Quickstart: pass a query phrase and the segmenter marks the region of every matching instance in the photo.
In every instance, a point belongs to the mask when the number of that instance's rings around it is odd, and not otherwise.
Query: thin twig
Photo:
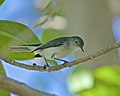
[[[21,96],[55,96],[57,95],[53,95],[51,94],[45,93],[36,89],[31,88],[23,83],[21,83],[9,78],[2,75],[0,75],[0,89],[6,91],[14,93]]]
[[[117,43],[116,45],[108,47],[108,48],[101,50],[95,53],[83,58],[77,59],[71,62],[67,63],[54,66],[47,66],[49,67],[39,66],[35,65],[33,66],[22,63],[17,62],[6,57],[1,54],[0,53],[0,58],[4,61],[12,65],[20,67],[26,69],[30,70],[43,71],[56,71],[64,68],[73,66],[87,61],[90,60],[91,60],[97,57],[107,53],[115,49],[120,47],[120,43]]]

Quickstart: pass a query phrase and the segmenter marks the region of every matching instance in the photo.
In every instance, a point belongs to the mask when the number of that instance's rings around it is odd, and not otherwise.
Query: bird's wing
[[[37,44],[25,45],[21,45],[24,46],[38,46],[42,45],[42,43],[41,44]]]
[[[62,45],[63,45],[63,44],[67,39],[67,37],[59,37],[61,38],[57,38],[46,43],[41,45],[37,48],[34,50],[33,51],[33,52],[39,50],[39,49],[43,49],[52,47],[56,47]]]

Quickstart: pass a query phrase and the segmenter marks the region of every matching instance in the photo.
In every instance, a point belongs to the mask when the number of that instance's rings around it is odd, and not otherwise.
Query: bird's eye
[[[75,43],[78,44],[78,41],[76,39]]]

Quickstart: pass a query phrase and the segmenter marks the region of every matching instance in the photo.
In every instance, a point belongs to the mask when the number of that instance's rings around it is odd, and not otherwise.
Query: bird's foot
[[[46,71],[49,66],[47,63],[45,66],[44,64],[44,68]]]

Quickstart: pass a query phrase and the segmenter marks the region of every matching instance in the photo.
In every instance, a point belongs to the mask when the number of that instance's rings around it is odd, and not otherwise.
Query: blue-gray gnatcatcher
[[[78,36],[72,36],[70,37],[63,37],[57,38],[46,43],[42,44],[27,45],[19,46],[11,46],[11,50],[14,52],[33,52],[35,55],[35,57],[43,57],[47,65],[48,65],[47,60],[47,59],[58,60],[62,61],[67,62],[67,61],[60,59],[63,58],[71,54],[77,50],[81,48],[81,49],[84,53],[83,47],[84,45],[84,41]]]

